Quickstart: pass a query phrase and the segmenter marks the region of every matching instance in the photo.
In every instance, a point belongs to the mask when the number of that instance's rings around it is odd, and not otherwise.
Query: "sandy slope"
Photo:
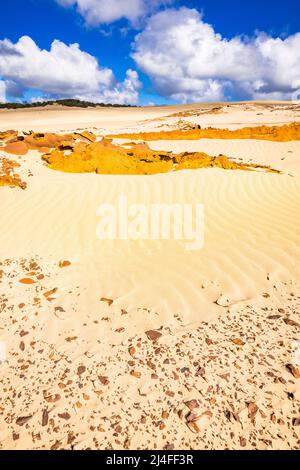
[[[173,125],[181,116],[173,116],[179,113],[190,113],[194,115],[183,117],[185,121],[200,124],[206,126],[237,128],[251,125],[272,124],[283,124],[289,122],[300,121],[300,112],[299,105],[292,105],[295,109],[290,111],[291,103],[280,102],[275,104],[247,103],[236,104],[218,103],[203,105],[189,105],[139,108],[111,108],[89,109],[76,109],[59,106],[16,110],[0,110],[0,130],[6,130],[11,129],[28,131],[32,129],[36,131],[66,131],[78,128],[85,128],[111,131],[130,130],[134,131],[138,128],[150,130],[165,122]],[[220,108],[221,112],[211,112],[215,108]]]
[[[44,166],[36,151],[18,159],[28,186],[26,191],[1,187],[0,240],[0,273],[0,340],[7,342],[7,361],[0,367],[0,445],[4,448],[138,448],[169,447],[184,448],[299,448],[299,429],[295,423],[299,416],[299,381],[286,369],[287,364],[297,361],[296,341],[299,337],[300,263],[300,183],[299,174],[300,142],[203,141],[150,142],[153,149],[181,151],[204,151],[212,155],[223,153],[237,160],[266,164],[282,171],[281,175],[207,169],[151,176],[108,176],[58,173]],[[181,241],[101,241],[96,237],[97,209],[101,203],[116,203],[120,195],[126,195],[130,203],[203,203],[205,212],[205,243],[202,251],[188,252]],[[0,112],[0,129],[68,130],[80,127],[97,127],[99,133],[121,129],[152,129],[160,125],[175,126],[174,118],[161,118],[175,112],[166,107],[142,110],[79,110]],[[217,115],[203,115],[215,125],[299,121],[298,111],[241,105]],[[196,429],[186,416],[189,410],[186,401],[198,399]],[[157,344],[146,338],[145,331],[162,328]],[[18,281],[31,274],[37,282],[28,286]],[[59,260],[70,260],[71,266],[58,268]],[[103,297],[114,300],[111,306],[99,300]],[[188,116],[184,119],[198,123],[201,118]],[[35,260],[39,267],[30,268],[28,260]],[[43,412],[49,413],[48,422],[43,425]],[[21,417],[30,417],[27,422],[15,421]],[[49,300],[44,294],[55,289]]]

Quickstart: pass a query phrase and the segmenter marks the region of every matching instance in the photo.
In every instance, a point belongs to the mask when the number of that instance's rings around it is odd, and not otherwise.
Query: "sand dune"
[[[238,103],[234,104],[222,103],[217,103],[205,105],[190,105],[155,107],[137,108],[122,108],[78,109],[59,107],[38,108],[18,110],[0,110],[0,130],[5,131],[9,129],[31,131],[29,130],[53,132],[69,131],[79,128],[113,131],[127,130],[134,132],[144,126],[148,133],[152,128],[157,128],[157,124],[165,122],[170,123],[177,122],[179,118],[173,115],[192,112],[192,116],[183,117],[184,121],[206,126],[237,128],[249,125],[255,126],[260,125],[280,125],[292,122],[300,122],[299,104],[292,104],[288,101],[278,103]],[[221,107],[221,112],[212,115],[210,111],[216,107]]]
[[[30,150],[27,155],[13,157],[20,165],[18,172],[27,189],[0,187],[1,206],[0,219],[0,340],[6,343],[7,357],[0,367],[0,382],[3,389],[0,400],[0,448],[87,448],[282,449],[299,448],[299,381],[288,366],[298,367],[300,276],[300,181],[299,176],[300,142],[204,139],[197,141],[152,141],[149,146],[154,150],[179,152],[205,152],[211,155],[226,154],[236,162],[272,166],[282,172],[278,174],[209,168],[152,175],[110,175],[65,173],[48,168],[36,150]],[[204,204],[205,240],[202,250],[187,251],[184,241],[164,240],[99,240],[96,233],[98,206],[104,203],[116,204],[120,196],[127,196],[128,203],[149,205],[157,203]],[[175,125],[179,118],[167,117],[176,110],[167,108],[119,110],[59,110],[0,112],[1,129],[74,132],[79,127],[91,128],[99,136],[120,129],[137,132]],[[224,122],[245,122],[261,111],[266,123],[273,119],[286,123],[297,121],[297,111],[287,109],[288,105],[241,104],[217,115],[216,126],[221,115]],[[159,332],[155,341],[146,334],[148,330]],[[192,112],[206,109],[198,105],[190,107]],[[58,267],[63,260],[70,262],[64,267]],[[19,281],[31,278],[32,284]],[[177,112],[189,111],[188,105]],[[10,156],[0,148],[1,155]],[[183,119],[193,121],[193,115]],[[119,118],[112,123],[111,116]]]

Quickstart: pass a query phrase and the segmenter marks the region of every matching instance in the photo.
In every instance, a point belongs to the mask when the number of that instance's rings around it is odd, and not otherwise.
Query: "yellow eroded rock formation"
[[[201,152],[173,154],[169,152],[155,151],[151,150],[147,144],[132,144],[126,148],[118,145],[114,145],[110,139],[103,139],[102,141],[88,144],[82,142],[75,144],[71,153],[56,149],[50,153],[43,156],[43,158],[48,164],[50,168],[66,172],[76,173],[95,172],[99,174],[116,174],[139,175],[148,175],[188,169],[193,169],[214,167],[235,170],[247,170],[262,169],[268,171],[278,172],[267,167],[257,165],[237,163],[228,159],[228,157],[221,155],[214,157]]]
[[[246,127],[241,129],[235,130],[212,128],[202,129],[197,127],[189,130],[179,130],[139,133],[129,133],[114,135],[109,135],[110,138],[121,138],[135,140],[153,141],[162,140],[188,140],[211,139],[249,139],[266,140],[279,142],[300,141],[300,123],[293,123],[282,126],[268,126]]]
[[[15,168],[17,168],[21,166],[16,162],[6,158],[2,157],[0,157],[0,186],[18,187],[22,189],[26,189],[26,183],[22,181],[19,175],[15,173]]]

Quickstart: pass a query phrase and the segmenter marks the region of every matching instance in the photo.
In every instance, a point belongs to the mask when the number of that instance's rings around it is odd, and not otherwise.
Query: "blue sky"
[[[95,100],[129,102],[141,104],[195,101],[213,101],[219,99],[249,99],[292,98],[300,84],[299,52],[300,48],[300,3],[295,0],[254,0],[243,3],[237,0],[184,0],[161,2],[153,8],[154,3],[147,0],[126,0],[129,12],[142,2],[142,14],[119,18],[109,15],[104,18],[102,14],[111,8],[112,0],[94,0],[90,2],[83,0],[4,0],[1,5],[0,50],[0,100],[21,100],[36,97],[49,98],[73,96]],[[32,53],[31,43],[18,44],[19,38],[28,35],[40,51],[50,51],[53,40],[58,40],[68,48],[70,44],[78,43],[80,53],[87,53],[98,61],[99,69],[108,71],[101,77],[97,68],[91,64],[85,68],[84,57],[68,57],[68,49],[64,50],[62,59],[60,52],[51,54],[52,66],[47,72],[47,60],[41,52]],[[60,75],[54,88],[38,70],[35,77],[25,64],[25,57],[29,61],[31,56],[50,77],[59,69],[68,71],[65,81]],[[129,73],[129,81],[124,82],[128,70],[138,73],[138,77]],[[84,7],[94,2],[93,12]],[[293,70],[286,76],[288,68]],[[89,14],[94,14],[91,22]],[[83,73],[85,77],[75,77]]]

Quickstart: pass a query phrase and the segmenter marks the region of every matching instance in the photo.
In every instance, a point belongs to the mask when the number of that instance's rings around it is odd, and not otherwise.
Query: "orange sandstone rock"
[[[59,262],[59,267],[62,268],[67,267],[71,265],[71,262],[66,260],[62,261]]]
[[[45,151],[44,149],[56,148],[61,145],[65,145],[65,144],[74,142],[74,137],[71,135],[61,135],[49,133],[41,133],[37,134],[32,134],[25,137],[25,142],[29,149]]]
[[[62,135],[51,133],[31,133],[25,136],[18,136],[17,133],[13,133],[10,139],[5,139],[6,145],[3,149],[7,152],[18,155],[25,155],[29,149],[36,150],[40,151],[42,154],[50,150],[50,149],[57,148],[60,146],[66,146],[75,143],[76,137],[72,135]],[[12,133],[12,131],[7,131]]]
[[[3,148],[6,152],[18,155],[25,155],[30,150],[37,150],[42,153],[48,152],[51,149],[68,150],[72,150],[74,144],[78,141],[80,141],[85,144],[95,142],[96,136],[92,133],[88,131],[84,131],[80,133],[62,135],[53,133],[35,133],[31,132],[27,134],[19,136],[16,131],[8,131],[0,133],[0,140],[3,140],[6,144]]]
[[[9,142],[4,148],[4,150],[8,153],[16,155],[26,155],[28,151],[28,149],[27,144],[23,141],[15,141],[13,142]]]
[[[0,132],[0,141],[4,141],[4,142],[12,138],[17,137],[18,133],[17,131],[11,130],[7,130],[9,131]]]
[[[211,139],[251,139],[266,140],[279,142],[300,141],[300,123],[292,123],[284,126],[269,126],[247,127],[241,129],[235,130],[213,128],[201,129],[196,128],[189,130],[178,130],[142,133],[110,135],[106,137],[113,138],[122,138],[134,140],[152,141],[161,140],[188,140]]]
[[[215,167],[225,169],[232,169],[246,170],[263,169],[267,171],[277,171],[263,166],[237,163],[228,159],[228,157],[221,155],[217,157],[211,156],[201,152],[174,154],[170,152],[152,151],[146,143],[132,144],[129,149],[118,145],[114,145],[110,139],[103,139],[102,141],[89,144],[80,143],[75,145],[71,154],[67,154],[63,151],[57,149],[41,157],[47,162],[49,167],[55,170],[74,173],[79,173],[94,172],[100,174],[148,175],[182,170]]]
[[[36,282],[30,278],[22,278],[24,279],[20,279],[19,282],[23,284],[33,284]]]
[[[26,189],[26,183],[21,180],[20,176],[15,173],[15,168],[17,168],[21,166],[16,162],[6,158],[2,157],[0,157],[0,186],[3,186],[18,187],[22,189]]]

